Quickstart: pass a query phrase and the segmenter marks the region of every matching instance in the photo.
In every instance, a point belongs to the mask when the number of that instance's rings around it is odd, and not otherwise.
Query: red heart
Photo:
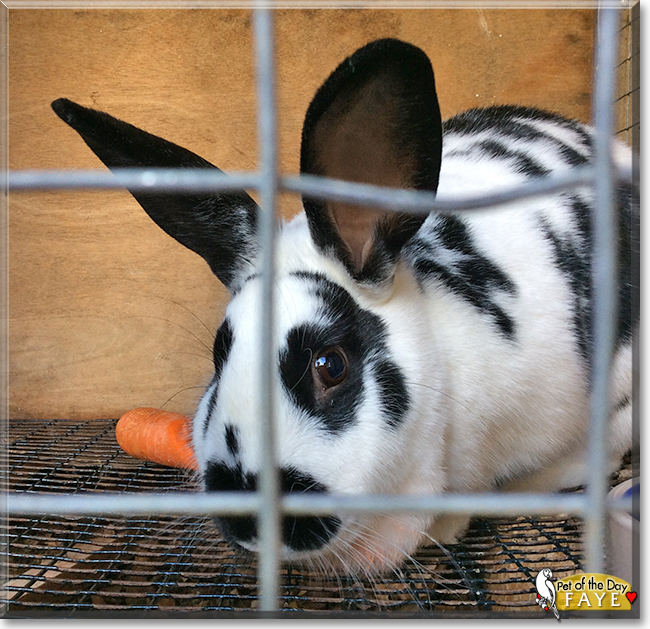
[[[635,592],[627,592],[626,595],[630,603],[633,603],[637,596],[637,593]]]

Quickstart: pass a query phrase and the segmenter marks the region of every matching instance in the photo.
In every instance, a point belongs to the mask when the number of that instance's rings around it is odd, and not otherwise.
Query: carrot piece
[[[158,409],[142,407],[134,409],[127,412],[119,419],[116,428],[116,439],[121,448],[128,454],[134,457],[168,466],[186,469],[198,470],[198,465],[195,458],[191,441],[191,420],[183,415]]]

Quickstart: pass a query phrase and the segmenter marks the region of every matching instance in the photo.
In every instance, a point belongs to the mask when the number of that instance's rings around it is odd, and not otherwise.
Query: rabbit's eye
[[[329,348],[319,352],[313,366],[325,387],[329,388],[339,384],[346,378],[348,370],[348,364],[344,353],[339,348]]]

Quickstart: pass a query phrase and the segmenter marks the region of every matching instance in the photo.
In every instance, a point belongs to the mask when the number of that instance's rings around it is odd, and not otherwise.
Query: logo
[[[552,571],[548,568],[545,568],[538,573],[536,578],[537,602],[546,612],[552,611],[558,621],[561,619],[556,605],[556,592],[554,584],[551,579],[552,575]]]
[[[637,593],[633,591],[629,583],[620,578],[605,574],[589,573],[579,573],[554,581],[552,580],[553,574],[549,568],[544,568],[537,575],[535,581],[537,592],[536,598],[538,605],[547,612],[552,612],[557,620],[560,620],[559,611],[628,611],[632,609],[632,605],[637,598]]]

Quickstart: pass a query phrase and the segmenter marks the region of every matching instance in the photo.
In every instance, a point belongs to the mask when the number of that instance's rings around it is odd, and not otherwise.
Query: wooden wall
[[[10,199],[10,412],[13,417],[115,418],[128,408],[150,404],[190,414],[211,374],[211,341],[228,297],[200,258],[181,247],[154,225],[127,192],[73,192],[13,193]],[[106,111],[193,150],[228,172],[255,168],[256,159],[254,74],[250,16],[247,10],[83,10],[17,9],[9,11],[9,143],[11,168],[102,168],[81,139],[52,113],[49,102],[63,96]],[[594,12],[590,10],[368,10],[299,9],[276,11],[281,169],[297,173],[299,139],[303,115],[316,87],[345,56],[373,38],[400,37],[422,47],[432,58],[444,118],[470,107],[501,103],[535,104],[587,122],[590,112]],[[282,213],[289,217],[300,209],[297,198],[282,198]]]

